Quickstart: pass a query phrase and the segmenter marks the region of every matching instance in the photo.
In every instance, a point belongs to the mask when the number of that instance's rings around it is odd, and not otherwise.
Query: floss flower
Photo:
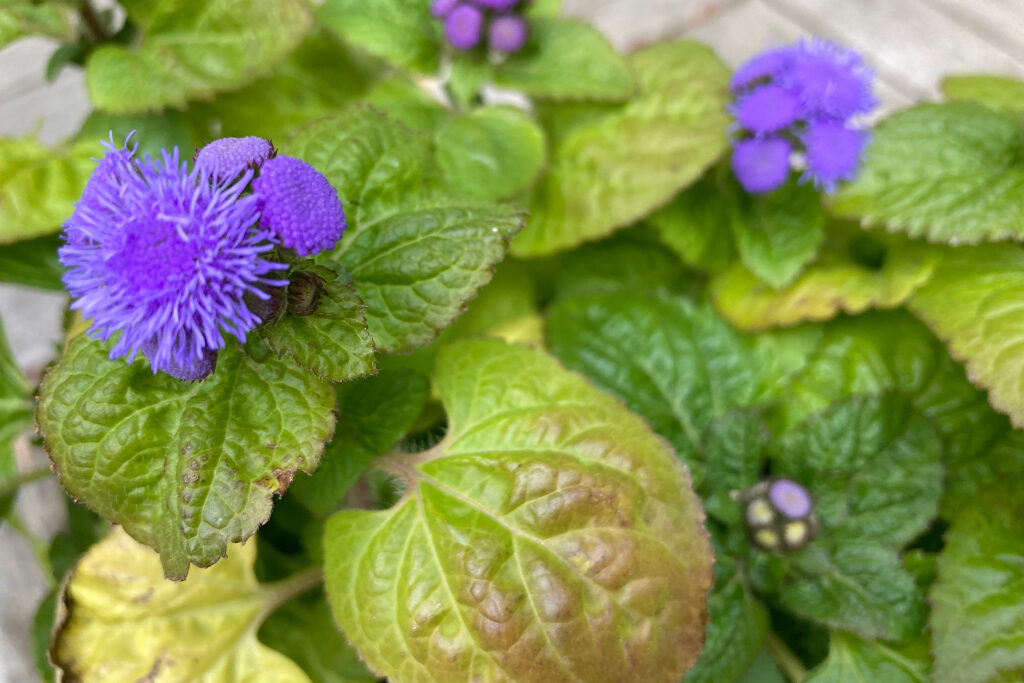
[[[249,137],[233,138],[229,137],[216,140],[206,145],[197,152],[195,159],[195,165],[198,170],[220,180],[231,180],[248,169],[256,170],[267,160],[276,155],[276,150],[268,140],[258,137]]]
[[[63,279],[74,301],[72,307],[93,323],[89,334],[103,340],[118,335],[110,358],[128,355],[131,361],[139,351],[148,357],[154,373],[161,370],[183,380],[199,380],[212,371],[217,350],[225,346],[224,331],[243,341],[247,333],[262,322],[245,304],[245,296],[266,299],[264,288],[286,284],[272,275],[286,266],[263,259],[261,255],[273,248],[268,231],[259,228],[258,198],[242,195],[253,174],[249,169],[232,182],[219,181],[179,160],[178,151],[163,152],[160,158],[134,159],[134,150],[114,147],[112,136],[105,157],[100,161],[70,219],[65,223],[64,244],[58,255],[67,270]]]
[[[871,112],[878,104],[872,93],[873,74],[857,53],[830,42],[815,39],[761,53],[740,67],[732,78],[730,87],[736,99],[732,108],[740,134],[734,142],[733,169],[741,185],[751,193],[769,192],[783,185],[788,177],[790,160],[795,160],[805,168],[800,180],[832,192],[840,180],[853,180],[869,138],[861,123],[863,116]],[[786,142],[794,153],[786,162],[785,172],[780,173],[777,154],[782,142]],[[769,150],[777,153],[768,158]]]
[[[771,552],[793,551],[802,548],[817,535],[820,526],[814,513],[812,496],[799,482],[784,478],[775,478],[759,482],[737,496],[742,506],[750,540],[760,549]]]
[[[444,22],[445,36],[450,45],[461,51],[469,51],[480,45],[486,36],[488,47],[494,51],[509,54],[517,52],[525,45],[529,29],[525,18],[518,10],[527,0],[434,0],[431,9],[432,14]]]

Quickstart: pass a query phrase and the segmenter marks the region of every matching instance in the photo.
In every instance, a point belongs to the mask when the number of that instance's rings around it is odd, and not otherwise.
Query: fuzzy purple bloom
[[[453,10],[445,19],[445,34],[450,44],[457,49],[465,51],[470,50],[477,46],[481,41],[484,18],[483,12],[477,7],[471,5],[463,4]]]
[[[790,143],[786,139],[770,137],[743,140],[735,143],[732,161],[732,168],[737,179],[748,192],[758,194],[773,191],[785,183],[789,173],[789,160],[792,150]]]
[[[525,43],[527,38],[527,23],[524,17],[513,14],[497,16],[492,22],[489,28],[489,45],[495,50],[506,53],[514,53],[519,51]]]
[[[154,373],[161,370],[181,379],[198,380],[212,370],[216,350],[225,347],[224,331],[241,340],[261,321],[245,305],[244,296],[266,297],[262,287],[283,285],[272,274],[286,266],[263,259],[260,255],[272,249],[269,232],[258,230],[257,198],[241,195],[253,174],[247,170],[234,183],[210,182],[210,177],[180,161],[177,149],[156,159],[133,160],[134,150],[116,149],[111,138],[106,157],[101,161],[71,218],[66,222],[60,260],[67,269],[63,279],[82,317],[93,322],[89,334],[102,340],[119,335],[109,357],[129,356],[129,362],[141,351],[148,357]]]
[[[804,119],[825,116],[842,119],[869,112],[879,104],[872,92],[873,72],[868,68],[859,54],[829,41],[815,39],[798,43],[792,64],[781,76],[784,85],[798,95],[803,105]]]
[[[797,50],[791,46],[787,46],[766,51],[754,56],[738,68],[731,79],[730,86],[731,90],[736,93],[761,81],[773,81],[787,71],[793,60]]]
[[[776,85],[763,85],[740,97],[733,109],[738,125],[755,134],[772,133],[791,126],[797,120],[800,109],[800,100],[790,92]]]
[[[346,228],[345,213],[336,191],[326,178],[314,168],[302,160],[286,156],[278,156],[265,162],[259,175],[253,183],[253,189],[261,214],[261,225],[269,229],[282,244],[302,256],[308,256],[334,247]]]
[[[199,150],[195,158],[195,166],[199,171],[207,174],[218,180],[231,180],[248,169],[258,169],[262,163],[276,154],[273,146],[267,139],[256,137],[242,137],[240,138],[222,138],[209,143]]]
[[[459,4],[460,0],[434,0],[431,7],[431,13],[435,18],[442,19],[448,16],[455,8]]]
[[[793,520],[804,518],[810,513],[812,506],[811,496],[804,487],[794,481],[786,479],[778,479],[771,483],[768,493],[772,506],[782,514]]]
[[[806,151],[806,164],[805,179],[809,179],[828,193],[833,193],[838,182],[844,180],[853,180],[860,163],[862,155],[870,137],[867,131],[849,128],[840,122],[826,120],[810,122],[802,138]]]

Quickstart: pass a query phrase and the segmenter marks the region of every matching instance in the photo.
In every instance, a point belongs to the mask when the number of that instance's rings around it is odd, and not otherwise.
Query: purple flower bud
[[[781,138],[755,138],[740,141],[735,143],[732,161],[732,168],[737,179],[748,192],[757,194],[771,192],[785,183],[789,173],[789,158],[792,150],[789,142]]]
[[[524,17],[513,14],[500,15],[492,21],[489,30],[489,42],[491,47],[499,52],[510,53],[518,52],[526,42],[527,34],[527,24]]]
[[[790,519],[794,520],[806,517],[811,512],[812,504],[810,495],[804,487],[790,479],[778,479],[771,483],[768,494],[771,502],[775,509]]]
[[[802,138],[806,151],[807,164],[804,179],[809,179],[829,193],[834,191],[839,180],[853,180],[859,166],[862,154],[869,140],[869,134],[863,130],[849,128],[839,121],[810,121]]]
[[[748,87],[760,81],[774,81],[788,69],[796,53],[796,49],[791,46],[787,46],[766,51],[754,56],[738,68],[731,79],[730,88],[735,93]]]
[[[267,139],[256,137],[243,137],[239,138],[224,138],[212,141],[199,150],[195,158],[195,166],[200,172],[204,172],[218,180],[231,180],[248,169],[258,169],[264,161],[273,157],[276,153],[272,144]]]
[[[483,12],[475,6],[463,4],[452,11],[445,20],[445,33],[450,44],[460,50],[471,50],[481,42],[483,23]]]
[[[803,105],[803,119],[825,116],[840,119],[870,112],[878,103],[872,92],[873,73],[864,63],[860,55],[852,50],[847,50],[832,42],[816,39],[808,41],[803,41],[797,46],[793,62],[782,78],[785,85],[798,94]]]
[[[796,121],[800,110],[800,101],[795,95],[783,88],[776,85],[765,85],[756,88],[748,94],[741,96],[733,109],[739,126],[756,134],[771,133],[787,128]]]
[[[319,307],[320,301],[327,285],[326,279],[318,273],[307,271],[301,271],[293,275],[287,290],[288,304],[288,309],[291,314],[298,317],[306,317],[314,314]]]
[[[431,9],[431,13],[435,18],[442,19],[448,16],[455,8],[459,4],[460,0],[434,0]]]
[[[253,189],[261,214],[260,224],[274,233],[282,244],[302,256],[308,256],[334,247],[346,228],[344,210],[336,191],[326,178],[310,165],[299,159],[286,156],[278,156],[263,163],[260,174],[253,182]]]

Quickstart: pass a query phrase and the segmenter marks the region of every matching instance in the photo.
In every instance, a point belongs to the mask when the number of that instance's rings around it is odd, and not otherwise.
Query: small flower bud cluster
[[[739,500],[744,507],[744,516],[750,538],[753,544],[765,551],[774,552],[794,551],[804,547],[818,533],[818,524],[813,512],[813,501],[808,491],[798,483],[788,479],[780,478],[762,481],[739,495]]]
[[[212,142],[197,153],[193,169],[179,158],[177,148],[156,158],[136,159],[136,148],[115,147],[112,134],[104,158],[100,160],[65,226],[59,257],[66,270],[64,281],[76,309],[92,323],[89,334],[103,340],[116,337],[110,358],[128,355],[129,361],[141,352],[149,359],[151,368],[190,382],[203,379],[213,371],[218,351],[226,345],[225,332],[244,342],[247,333],[262,323],[270,312],[277,309],[270,294],[289,284],[278,276],[287,266],[266,256],[279,246],[307,256],[336,245],[346,226],[342,205],[335,190],[321,174],[301,160],[278,155],[270,142],[260,138],[227,138]]]
[[[759,54],[740,67],[733,76],[730,87],[735,99],[731,109],[740,133],[734,141],[732,166],[739,183],[750,193],[766,193],[781,187],[787,181],[793,161],[805,169],[800,182],[811,181],[831,194],[840,180],[853,180],[869,137],[862,124],[863,118],[878,105],[872,91],[873,74],[858,54],[827,41],[814,39]]]
[[[449,43],[458,50],[469,51],[483,44],[486,36],[486,43],[489,48],[497,52],[509,54],[518,52],[526,42],[528,30],[526,20],[522,13],[522,8],[530,0],[434,0],[431,14],[444,22],[445,35]]]

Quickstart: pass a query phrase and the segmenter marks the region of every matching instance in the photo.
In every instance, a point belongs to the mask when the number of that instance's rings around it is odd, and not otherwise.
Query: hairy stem
[[[803,664],[781,639],[773,632],[769,632],[766,639],[766,648],[787,677],[793,683],[802,683],[809,674]]]
[[[266,601],[260,620],[274,611],[277,607],[293,598],[318,586],[323,583],[323,573],[320,567],[311,567],[279,581],[264,585],[263,590]]]

